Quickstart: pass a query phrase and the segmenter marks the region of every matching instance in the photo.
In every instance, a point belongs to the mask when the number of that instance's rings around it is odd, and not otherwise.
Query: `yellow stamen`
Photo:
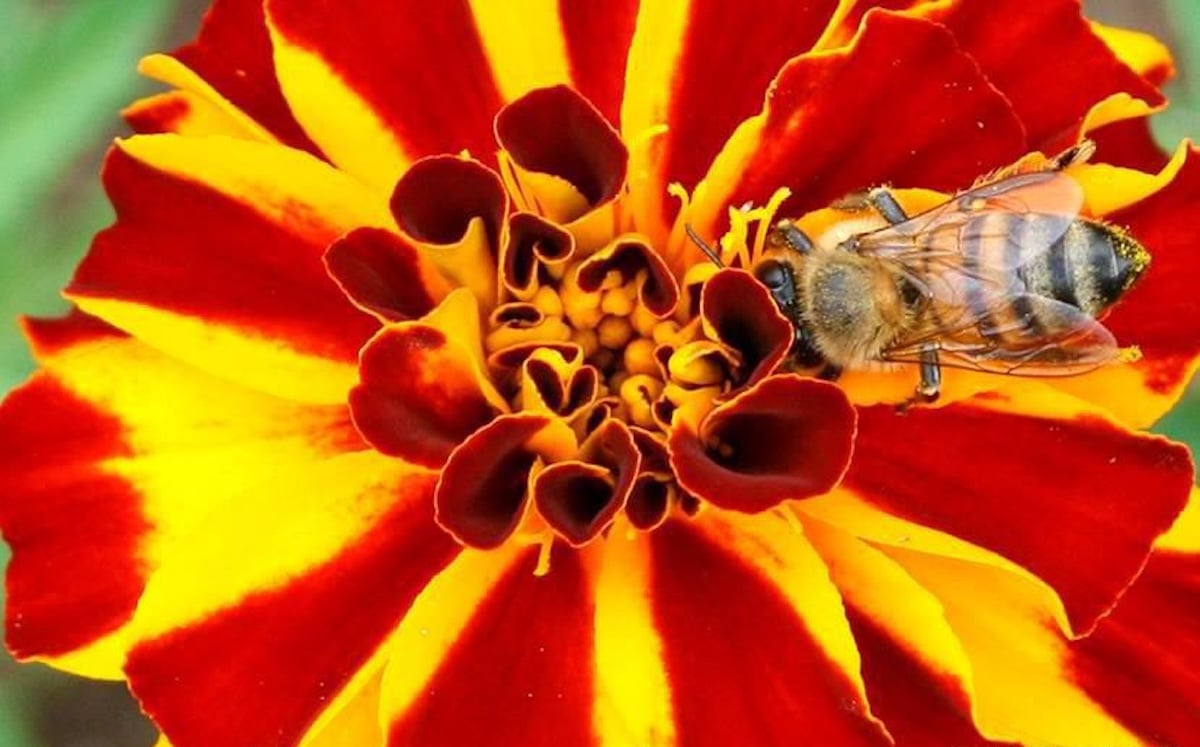
[[[533,297],[532,304],[547,317],[561,317],[563,314],[563,305],[562,300],[558,292],[552,288],[547,286],[543,286],[537,290]]]
[[[637,290],[630,284],[605,292],[599,306],[604,313],[624,317],[629,316],[634,310]]]
[[[714,346],[707,342],[694,342],[684,346],[674,353],[668,361],[668,371],[672,379],[686,385],[701,387],[719,384],[725,377],[725,369],[713,358]]]
[[[635,307],[630,317],[631,322],[639,335],[643,337],[650,337],[655,327],[660,320],[642,304],[638,303]]]
[[[664,386],[661,381],[651,376],[643,374],[629,376],[620,386],[619,397],[628,410],[630,420],[635,424],[647,428],[655,427],[651,408],[653,403],[663,391]]]
[[[642,337],[634,340],[626,346],[624,353],[624,369],[632,374],[638,374],[655,375],[659,373],[659,367],[654,355],[656,345],[653,340]]]
[[[654,328],[651,335],[655,344],[660,345],[667,345],[674,344],[680,332],[680,327],[678,323],[672,320],[666,320],[657,324]]]
[[[627,318],[613,315],[603,317],[597,328],[598,339],[601,346],[613,350],[620,350],[633,338],[633,329]]]
[[[775,223],[774,218],[781,205],[791,194],[791,190],[786,187],[781,187],[772,194],[765,207],[761,209],[752,250],[750,256],[751,263],[758,261],[763,255],[767,234]]]

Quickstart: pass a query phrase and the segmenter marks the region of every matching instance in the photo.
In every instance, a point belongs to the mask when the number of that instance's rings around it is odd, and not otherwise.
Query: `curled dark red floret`
[[[668,442],[671,464],[682,488],[722,508],[755,513],[785,502],[824,494],[837,485],[850,463],[856,426],[856,412],[840,388],[827,382],[790,375],[772,376],[714,409],[700,423],[698,428],[678,416]]]

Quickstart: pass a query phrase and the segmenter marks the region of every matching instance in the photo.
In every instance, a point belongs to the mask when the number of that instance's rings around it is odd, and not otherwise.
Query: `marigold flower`
[[[1146,134],[1172,61],[1152,38],[1084,21],[1074,0],[897,2],[385,3],[374,0],[217,0],[195,44],[144,60],[143,72],[174,87],[126,111],[138,134],[115,144],[103,175],[119,218],[97,238],[65,293],[77,308],[68,318],[25,322],[41,370],[0,406],[0,525],[15,554],[8,572],[7,642],[14,654],[87,676],[125,680],[171,745],[927,745],[1013,743],[1105,746],[1192,743],[1199,729],[1200,516],[1187,449],[1143,431],[1174,404],[1200,359],[1197,244],[1200,162],[1189,144],[1166,159]],[[735,265],[759,254],[774,215],[814,230],[847,217],[834,203],[849,193],[887,183],[911,212],[1013,163],[1036,164],[1087,136],[1098,144],[1097,163],[1070,166],[1088,216],[1129,228],[1154,262],[1104,322],[1139,357],[1072,378],[1023,378],[948,369],[938,403],[907,408],[917,368],[848,372],[836,384],[789,371],[793,327],[751,273],[712,265],[684,233],[689,225]]]

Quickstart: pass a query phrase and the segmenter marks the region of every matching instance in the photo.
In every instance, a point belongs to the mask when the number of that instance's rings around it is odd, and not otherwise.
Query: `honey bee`
[[[921,366],[915,400],[932,401],[940,394],[942,365],[1005,374],[1060,376],[1083,373],[1118,358],[1121,352],[1112,334],[1098,321],[1133,285],[1149,266],[1149,253],[1118,227],[1078,215],[1083,204],[1083,187],[1063,170],[1090,158],[1095,146],[1086,140],[1031,172],[1009,169],[924,212],[910,217],[886,188],[876,188],[845,205],[876,213],[887,224],[861,232],[832,229],[814,241],[789,220],[778,221],[768,236],[768,246],[751,270],[796,329],[790,359],[794,368],[816,369],[823,378],[836,378],[843,369],[861,369],[886,364],[909,363]]]

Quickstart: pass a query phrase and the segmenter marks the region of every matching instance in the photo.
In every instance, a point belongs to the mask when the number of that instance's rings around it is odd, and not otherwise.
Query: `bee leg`
[[[782,241],[783,246],[802,255],[808,255],[814,251],[813,241],[789,219],[782,219],[775,224],[775,231]]]
[[[1060,171],[1071,166],[1087,162],[1095,153],[1096,146],[1094,141],[1086,139],[1069,148],[1050,161],[1047,165],[1047,170]]]
[[[920,355],[920,382],[917,387],[916,394],[918,400],[926,402],[934,402],[940,394],[941,378],[941,371],[938,359],[938,353],[935,347],[930,346],[922,349]]]
[[[879,187],[868,192],[866,200],[889,224],[895,225],[907,221],[909,217],[888,189]]]

